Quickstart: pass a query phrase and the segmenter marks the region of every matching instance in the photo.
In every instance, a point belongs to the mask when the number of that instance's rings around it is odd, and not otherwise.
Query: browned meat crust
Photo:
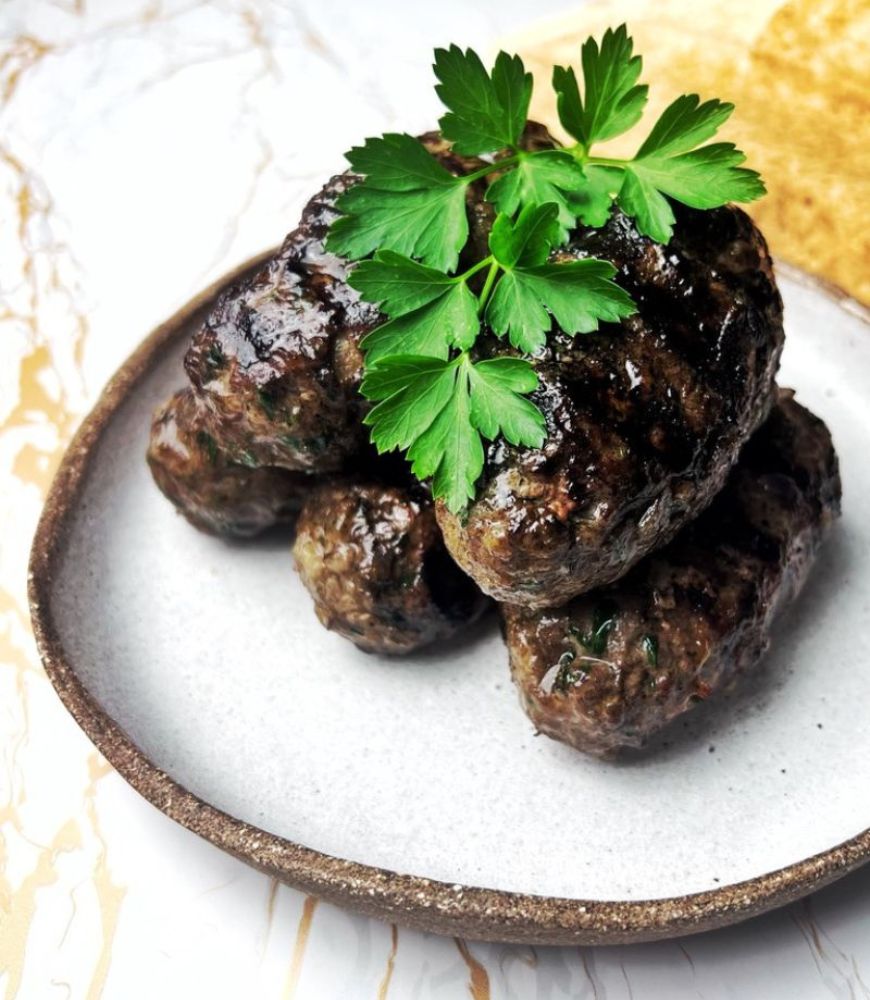
[[[362,362],[357,347],[360,337],[378,321],[378,311],[362,302],[346,282],[345,263],[324,251],[323,241],[333,214],[332,204],[351,182],[347,175],[333,178],[305,208],[300,226],[288,235],[279,253],[252,278],[224,294],[192,342],[184,362],[190,381],[221,428],[221,441],[228,453],[258,465],[274,465],[296,470],[327,472],[337,470],[362,442],[361,400],[356,391]]]
[[[197,405],[179,407],[171,401],[155,418],[149,458],[158,486],[197,526],[216,533],[251,534],[287,517],[282,499],[286,489],[312,485],[299,473],[328,474],[354,466],[362,455],[373,460],[361,421],[366,404],[358,392],[363,366],[358,342],[382,319],[377,309],[363,302],[347,282],[347,262],[325,251],[324,243],[337,197],[356,180],[347,172],[333,178],[305,207],[299,226],[287,236],[280,252],[253,277],[226,291],[194,338],[184,361]],[[483,183],[470,186],[468,199],[471,248],[483,254],[493,211],[483,200]],[[447,168],[459,174],[479,167],[482,161],[453,155],[439,135],[430,132],[421,139]],[[211,441],[206,455],[217,455],[216,463],[204,462],[196,450],[197,436]],[[254,490],[253,506],[241,506],[245,483]],[[185,442],[181,452],[166,441],[175,438]]]
[[[769,413],[783,337],[780,301],[764,239],[741,210],[730,206],[713,211],[680,210],[673,241],[665,248],[639,235],[629,219],[617,211],[602,230],[578,230],[560,256],[599,256],[617,263],[620,283],[633,295],[640,312],[617,326],[608,324],[597,334],[573,337],[555,332],[537,366],[542,385],[533,397],[547,418],[548,438],[541,450],[517,449],[498,441],[489,448],[483,479],[467,512],[454,517],[440,503],[436,512],[451,554],[485,591],[501,601],[535,607],[555,605],[618,578],[646,554],[662,546],[707,505],[722,486],[743,444]]]
[[[782,340],[781,308],[764,242],[742,211],[726,208],[715,212],[682,211],[673,244],[665,249],[640,236],[618,211],[603,230],[578,230],[562,256],[607,256],[620,266],[620,279],[640,304],[640,316],[591,336],[574,338],[555,333],[538,364],[542,382],[536,398],[548,420],[549,436],[543,450],[513,449],[500,442],[490,447],[479,497],[461,518],[437,512],[451,554],[484,590],[503,600],[535,606],[561,603],[581,591],[617,578],[640,558],[672,537],[720,488],[740,446],[767,413]],[[192,342],[185,364],[193,387],[209,415],[209,425],[228,461],[246,467],[272,466],[321,474],[344,470],[364,445],[360,341],[381,317],[346,284],[346,263],[323,248],[336,197],[355,180],[346,173],[332,179],[311,201],[277,256],[254,277],[225,294]],[[482,254],[492,214],[480,182],[469,190],[469,217],[474,251]],[[479,166],[478,160],[455,157],[435,133],[422,138],[448,167],[459,173]],[[529,128],[525,144],[538,149],[551,141],[544,128]]]
[[[431,500],[421,488],[351,481],[322,486],[309,497],[299,518],[294,551],[297,568],[304,583],[314,599],[316,612],[321,622],[367,651],[391,654],[407,653],[434,641],[447,638],[481,614],[487,602],[476,586],[449,558],[435,520]]]
[[[279,253],[253,278],[226,292],[194,338],[185,360],[187,375],[222,427],[222,442],[230,455],[241,455],[253,462],[321,473],[339,470],[366,438],[361,422],[366,403],[358,393],[362,370],[361,339],[383,319],[375,306],[362,302],[347,282],[347,262],[323,248],[337,198],[357,180],[347,173],[335,177],[305,206],[299,227],[287,236]],[[483,187],[478,183],[469,190],[469,220],[473,244],[485,244],[491,211],[482,201]],[[450,169],[460,174],[481,165],[482,161],[455,156],[435,133],[421,137],[426,145]]]
[[[275,468],[253,468],[230,461],[216,439],[207,411],[190,389],[176,393],[155,415],[147,457],[155,481],[161,490],[195,527],[210,533],[240,537],[251,536],[274,524],[292,522],[313,482],[306,474]]]
[[[617,584],[577,598],[563,608],[536,611],[514,606],[502,607],[512,671],[524,708],[540,732],[598,756],[641,745],[649,735],[732,681],[738,673],[753,666],[767,647],[770,624],[777,611],[795,595],[804,581],[820,543],[838,512],[841,489],[835,452],[826,426],[782,390],[778,405],[762,429],[750,440],[727,484],[708,511],[681,532],[669,546],[644,560]]]

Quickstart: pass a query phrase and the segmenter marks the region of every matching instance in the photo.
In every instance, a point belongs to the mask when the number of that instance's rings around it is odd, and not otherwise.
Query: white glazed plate
[[[736,695],[712,700],[659,739],[646,754],[617,763],[594,761],[533,732],[511,685],[505,651],[494,616],[458,640],[400,660],[367,655],[322,627],[292,566],[289,537],[277,533],[254,543],[232,544],[198,533],[179,517],[152,483],[144,458],[152,409],[184,382],[180,359],[213,289],[159,330],[125,366],[85,425],[59,473],[34,546],[31,581],[35,628],[49,673],[68,707],[109,760],[158,807],[211,840],[294,884],[365,911],[446,933],[542,942],[635,940],[682,933],[728,923],[790,900],[848,871],[870,856],[870,727],[865,720],[870,664],[870,401],[870,329],[862,308],[796,271],[779,268],[788,334],[780,381],[829,424],[840,456],[844,487],[843,513],[801,598],[777,623],[771,651],[756,675]]]

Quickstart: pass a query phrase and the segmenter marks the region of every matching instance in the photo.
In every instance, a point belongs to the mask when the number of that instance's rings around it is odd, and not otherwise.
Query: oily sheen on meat
[[[841,489],[837,458],[827,426],[783,390],[770,417],[745,448],[726,485],[708,510],[661,550],[646,558],[615,584],[578,597],[562,607],[536,610],[504,605],[503,612],[512,673],[523,707],[539,731],[591,754],[606,755],[623,748],[641,746],[649,736],[754,667],[767,647],[772,619],[801,589],[821,543],[839,512]]]
[[[498,440],[489,447],[476,499],[458,516],[435,504],[436,519],[451,558],[485,592],[506,603],[535,608],[556,605],[618,578],[700,513],[722,487],[744,443],[770,412],[782,339],[781,305],[764,240],[745,214],[733,206],[706,212],[677,207],[676,235],[666,247],[638,234],[631,221],[616,209],[603,229],[577,228],[557,254],[562,260],[595,256],[615,262],[620,282],[638,305],[638,314],[588,335],[569,336],[554,328],[535,365],[541,382],[533,398],[547,419],[548,438],[541,449],[514,448]],[[379,481],[383,459],[373,454],[362,422],[369,405],[359,393],[362,368],[361,339],[384,319],[347,284],[348,263],[324,248],[336,200],[357,178],[347,173],[334,178],[312,198],[275,258],[221,296],[190,345],[185,362],[190,387],[161,410],[154,423],[149,458],[156,483],[195,525],[217,533],[250,534],[294,518],[307,495],[336,476]],[[483,180],[468,186],[469,251],[480,259],[493,218]],[[447,168],[459,174],[476,169],[481,161],[454,155],[434,132],[422,140]],[[552,142],[540,126],[529,126],[524,141],[529,148],[543,149]],[[481,338],[479,354],[511,352],[509,346],[491,336]],[[340,621],[320,599],[323,620]]]

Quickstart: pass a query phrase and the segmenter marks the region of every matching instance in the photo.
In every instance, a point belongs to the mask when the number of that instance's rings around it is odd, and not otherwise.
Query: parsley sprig
[[[406,450],[414,474],[421,479],[432,478],[433,495],[444,499],[451,510],[458,511],[475,495],[475,484],[483,468],[484,455],[481,437],[493,440],[500,435],[514,445],[542,446],[547,432],[543,415],[523,394],[535,390],[538,380],[532,368],[522,359],[501,356],[474,363],[466,351],[449,360],[407,355],[390,356],[368,373],[363,383],[362,393],[379,403],[366,415],[365,422],[373,428],[373,439],[380,451]]]
[[[624,25],[581,47],[582,89],[574,68],[554,67],[553,80],[560,122],[575,143],[546,150],[523,148],[533,81],[519,57],[500,52],[489,73],[475,52],[454,47],[435,50],[436,90],[447,110],[438,124],[457,155],[490,158],[466,174],[452,174],[416,138],[395,132],[369,139],[346,154],[353,171],[362,177],[336,203],[340,214],[329,230],[327,248],[358,263],[348,279],[365,300],[379,305],[387,320],[364,339],[365,375],[360,391],[376,404],[365,418],[379,451],[405,450],[417,477],[432,479],[433,494],[457,512],[472,498],[484,461],[483,441],[501,437],[516,446],[541,447],[547,430],[543,415],[527,397],[539,385],[534,365],[554,321],[567,334],[589,333],[635,312],[634,302],[615,282],[616,267],[598,259],[553,260],[553,253],[578,223],[594,227],[605,225],[615,201],[642,233],[661,243],[670,240],[675,220],[671,201],[702,209],[758,198],[765,190],[759,174],[742,166],[746,156],[730,143],[708,143],[734,110],[730,104],[689,94],[677,98],[662,114],[632,159],[614,159],[593,154],[593,145],[623,134],[640,122],[647,100],[647,86],[638,82],[643,64]],[[469,237],[467,198],[470,184],[486,183],[485,196],[497,212],[488,240],[489,254],[455,274]],[[485,328],[532,360],[513,355],[480,359],[474,345]]]
[[[525,354],[535,355],[543,346],[554,318],[566,333],[588,333],[598,328],[600,321],[615,321],[636,311],[630,296],[612,281],[616,269],[608,262],[588,258],[561,263],[547,262],[551,251],[559,242],[558,210],[555,204],[525,207],[514,222],[504,213],[497,216],[489,236],[490,254],[461,274],[451,275],[384,249],[354,268],[348,279],[367,301],[377,303],[389,319],[361,341],[366,357],[366,375],[361,388],[366,397],[378,403],[365,418],[378,451],[405,450],[418,478],[433,477],[433,493],[456,512],[474,495],[474,485],[483,468],[482,437],[492,441],[501,434],[510,444],[540,447],[545,439],[545,417],[525,396],[538,386],[538,377],[529,361],[515,357],[497,357],[475,361],[469,353],[485,325]],[[479,293],[474,294],[468,283],[482,272],[486,275]]]

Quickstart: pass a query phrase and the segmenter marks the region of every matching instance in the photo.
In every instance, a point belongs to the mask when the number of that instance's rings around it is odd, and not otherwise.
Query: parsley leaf
[[[447,109],[439,124],[458,154],[477,156],[507,151],[464,176],[454,176],[416,138],[392,132],[353,148],[346,156],[361,180],[336,200],[339,216],[331,225],[326,247],[359,263],[347,279],[366,301],[377,304],[388,319],[364,338],[365,373],[360,392],[375,404],[364,418],[378,451],[404,450],[417,477],[431,479],[433,494],[456,513],[472,497],[484,463],[483,441],[501,437],[514,446],[541,447],[547,432],[545,417],[528,397],[539,384],[533,365],[518,357],[499,357],[473,362],[469,353],[484,323],[526,355],[539,354],[554,323],[567,334],[587,333],[636,312],[630,296],[615,283],[616,268],[606,261],[553,255],[578,221],[595,228],[607,224],[614,200],[635,220],[639,231],[667,243],[675,220],[671,199],[699,209],[716,207],[730,200],[751,201],[765,191],[759,175],[743,166],[745,155],[730,143],[706,143],[733,112],[732,105],[684,94],[664,111],[632,160],[596,157],[589,147],[625,132],[638,122],[647,101],[647,86],[638,83],[642,65],[624,24],[581,46],[582,87],[573,68],[555,67],[553,77],[561,123],[577,142],[563,149],[521,149],[533,82],[519,57],[500,52],[490,73],[474,52],[453,46],[435,51],[436,91]],[[463,274],[453,275],[469,235],[466,199],[470,184],[490,174],[496,175],[485,196],[499,211],[489,235],[489,255],[473,262]]]
[[[701,103],[697,93],[679,96],[663,112],[634,158],[639,159],[653,155],[660,157],[671,156],[688,151],[714,135],[734,111],[734,105],[714,99]]]
[[[559,239],[564,241],[569,230],[574,226],[577,213],[571,202],[571,197],[568,193],[584,187],[587,183],[582,167],[570,154],[556,150],[533,153],[519,153],[517,165],[491,184],[486,193],[487,200],[495,204],[499,211],[512,217],[520,208],[552,202],[558,209]]]
[[[766,190],[757,172],[738,166],[746,160],[745,154],[730,143],[715,143],[667,160],[665,165],[654,156],[637,161],[632,167],[632,173],[642,175],[662,192],[691,207],[702,209],[716,208],[730,201],[750,201],[761,196]]]
[[[366,416],[364,422],[373,428],[372,439],[379,452],[406,449],[428,429],[452,397],[455,385],[455,364],[438,359],[413,356],[394,356],[385,359],[382,363],[367,373],[362,384],[362,392],[367,398],[380,401]]]
[[[422,259],[429,265],[449,270],[455,268],[459,254],[469,237],[465,198],[468,181],[447,171],[418,140],[406,134],[388,133],[352,149],[346,154],[353,170],[366,176],[337,199],[336,207],[343,215],[331,225],[326,248],[355,261],[379,249],[388,249]]]
[[[368,184],[382,190],[409,191],[424,188],[451,187],[462,183],[462,178],[454,176],[427,150],[419,140],[405,133],[387,133],[378,138],[367,138],[362,146],[352,148],[346,155],[353,171],[366,176]]]
[[[733,111],[733,105],[713,100],[701,104],[698,95],[680,96],[664,111],[634,159],[625,163],[625,177],[617,200],[624,211],[635,218],[639,231],[664,244],[671,238],[675,217],[665,195],[692,207],[702,209],[714,208],[732,201],[751,202],[765,193],[765,187],[758,173],[741,166],[746,156],[731,143],[715,143],[694,149],[700,143],[713,136]]]
[[[623,184],[624,171],[617,167],[586,164],[583,168],[585,179],[585,186],[570,194],[570,208],[583,224],[595,228],[603,227],[610,217],[611,207]]]
[[[467,373],[463,370],[455,372],[456,382],[453,395],[432,424],[416,441],[408,451],[413,473],[420,479],[432,477],[433,496],[443,498],[451,512],[459,512],[475,494],[475,484],[483,469],[484,454],[480,436],[470,421],[470,404]]]
[[[539,447],[545,438],[545,421],[539,410],[521,394],[534,390],[538,378],[527,361],[511,358],[497,358],[473,364],[465,352],[451,361],[409,356],[387,357],[366,375],[362,387],[363,394],[378,402],[365,418],[378,452],[405,449],[417,478],[432,478],[433,496],[444,499],[450,511],[457,512],[474,496],[475,484],[483,468],[484,455],[481,436],[492,439],[502,433],[512,444]]]
[[[361,343],[368,365],[374,365],[382,358],[391,355],[422,355],[446,359],[451,345],[464,349],[471,346],[479,332],[478,301],[463,279],[454,277],[390,251],[379,251],[373,259],[361,262],[349,275],[348,282],[359,291],[365,300],[378,305],[392,319],[371,332]]]
[[[413,354],[447,359],[451,344],[464,349],[471,346],[479,332],[478,301],[464,283],[458,283],[441,297],[418,309],[400,316],[376,328],[364,338],[360,345],[366,356],[366,364],[371,367],[390,355]]]
[[[353,187],[338,199],[335,207],[345,214],[332,223],[327,241],[327,249],[351,260],[358,260],[381,248],[387,248],[406,255],[419,258],[429,265],[446,270],[455,269],[461,250],[467,241],[468,235],[464,183],[409,191],[381,190],[364,182]]]
[[[457,282],[443,271],[426,266],[398,253],[388,250],[379,250],[371,260],[362,261],[349,275],[348,283],[360,292],[365,300],[379,305],[386,314],[392,317],[403,315],[440,297]]]
[[[448,111],[439,121],[442,134],[453,142],[456,152],[466,155],[478,155],[517,145],[526,122],[533,83],[531,73],[527,73],[520,58],[499,52],[490,77],[476,53],[471,48],[464,52],[454,44],[448,49],[435,49],[434,71],[439,82],[435,89]]]
[[[645,177],[643,171],[637,172],[633,170],[626,173],[618,198],[619,205],[626,214],[634,218],[638,231],[661,243],[667,243],[672,234],[675,217],[669,202]]]
[[[446,367],[443,361],[429,357],[404,355],[391,357],[384,362],[366,371],[361,390],[365,397],[374,401],[386,400],[403,389],[416,378],[422,378],[429,374],[442,372]],[[371,420],[367,418],[366,422],[371,423]]]
[[[496,333],[508,336],[512,345],[527,354],[535,354],[543,347],[554,318],[566,333],[585,333],[598,329],[599,321],[614,322],[637,311],[630,296],[611,280],[617,271],[612,264],[592,258],[561,263],[545,263],[557,211],[554,205],[525,208],[514,224],[506,217],[497,218],[490,240],[490,250],[504,271],[486,308],[486,319]]]
[[[500,214],[493,224],[489,237],[489,246],[492,254],[501,267],[509,269],[518,265],[527,266],[540,264],[546,261],[551,249],[559,240],[556,205],[547,204],[539,206],[526,206],[514,223],[508,215]]]
[[[499,282],[487,309],[487,320],[498,334],[507,334],[512,344],[525,353],[535,354],[543,347],[554,318],[563,331],[570,334],[591,332],[598,329],[600,321],[613,322],[636,312],[636,307],[628,294],[611,280],[617,270],[608,262],[591,258],[564,263],[552,263],[530,268],[516,268],[506,273]]]
[[[580,95],[578,83],[573,69],[557,66],[553,72],[553,86],[557,94],[557,109],[562,126],[587,149],[592,143],[609,139],[624,133],[639,121],[647,100],[648,87],[636,83],[642,67],[641,57],[632,55],[633,43],[624,24],[615,30],[607,29],[600,46],[592,36],[582,45],[581,58],[584,81],[584,99]]]
[[[484,437],[493,440],[500,434],[512,445],[526,445],[538,448],[543,444],[546,434],[546,424],[542,413],[536,406],[520,394],[532,392],[537,386],[538,378],[530,364],[522,359],[503,357],[480,361],[470,368],[471,403],[471,420]]]

